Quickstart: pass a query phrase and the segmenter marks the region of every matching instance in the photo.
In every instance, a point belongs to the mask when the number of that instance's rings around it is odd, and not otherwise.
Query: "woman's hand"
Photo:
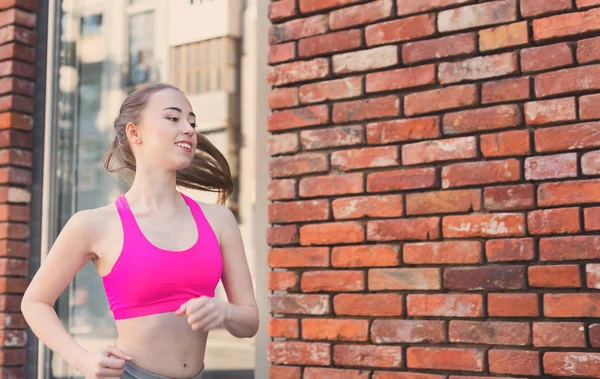
[[[105,349],[102,353],[98,353],[88,352],[83,358],[77,368],[84,375],[86,379],[107,378],[120,378],[122,377],[126,361],[130,361],[132,358],[117,348],[113,344]]]
[[[178,316],[187,316],[187,321],[193,330],[206,332],[219,326],[230,317],[231,304],[223,302],[211,297],[201,296],[201,297],[192,299],[183,304],[175,313]]]

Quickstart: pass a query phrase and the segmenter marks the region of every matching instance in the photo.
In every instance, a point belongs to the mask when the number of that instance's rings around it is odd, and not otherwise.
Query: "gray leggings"
[[[121,379],[170,379],[167,377],[163,376],[152,373],[145,370],[135,365],[130,362],[126,362],[123,375],[122,374]],[[204,365],[202,369],[196,376],[189,379],[202,379],[204,372]]]

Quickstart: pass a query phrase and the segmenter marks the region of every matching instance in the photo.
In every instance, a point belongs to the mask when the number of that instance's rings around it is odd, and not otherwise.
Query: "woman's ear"
[[[139,128],[134,124],[130,122],[126,126],[126,134],[129,141],[135,144],[140,144],[141,142],[141,135],[139,132]]]

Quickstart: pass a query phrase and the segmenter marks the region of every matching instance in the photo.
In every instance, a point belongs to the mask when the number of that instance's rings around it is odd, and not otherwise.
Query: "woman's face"
[[[153,167],[160,167],[172,170],[180,170],[189,166],[196,150],[197,141],[195,129],[196,123],[196,118],[189,101],[182,92],[172,89],[165,89],[151,95],[147,104],[141,115],[139,124],[137,125],[138,139],[133,138],[132,144],[138,165],[148,163]]]

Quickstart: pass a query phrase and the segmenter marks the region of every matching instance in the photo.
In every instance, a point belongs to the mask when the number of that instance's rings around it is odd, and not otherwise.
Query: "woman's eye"
[[[195,123],[190,123],[190,125],[194,128],[196,128],[196,123],[194,122]]]
[[[171,120],[169,121],[177,122],[178,120],[178,118],[176,117],[168,117],[167,119]]]

